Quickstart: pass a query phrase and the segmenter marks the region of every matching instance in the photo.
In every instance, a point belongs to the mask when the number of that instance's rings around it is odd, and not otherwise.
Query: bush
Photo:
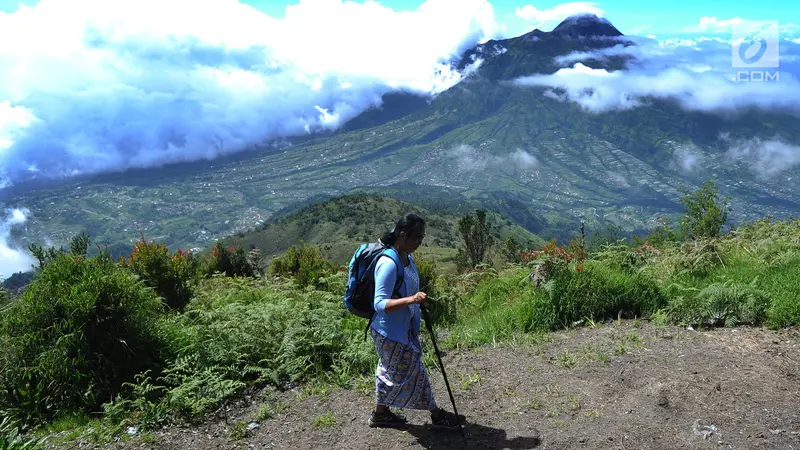
[[[3,417],[0,423],[0,449],[5,450],[36,450],[44,448],[45,438],[27,438],[23,436],[18,426],[8,417]]]
[[[620,243],[604,245],[601,250],[593,254],[593,260],[600,261],[611,267],[631,272],[636,272],[645,267],[656,258],[663,255],[663,250],[650,245],[649,242],[645,242],[635,247]]]
[[[660,262],[658,270],[664,269],[662,275],[673,276],[705,277],[713,271],[720,267],[724,267],[725,263],[719,248],[719,241],[711,239],[702,239],[700,240],[685,242],[678,247],[665,249],[664,257]]]
[[[245,276],[250,277],[254,276],[258,273],[258,269],[246,252],[236,243],[226,246],[221,243],[217,243],[212,248],[212,255],[206,258],[201,267],[201,272],[208,276],[210,276],[217,272],[223,273],[230,278],[236,276],[243,277]]]
[[[126,259],[121,257],[121,263],[142,279],[146,285],[152,287],[163,299],[167,307],[173,310],[182,310],[192,297],[194,284],[198,269],[198,265],[190,252],[184,252],[179,249],[171,256],[166,244],[153,242],[147,243],[142,234],[142,239],[133,246],[133,253]]]
[[[641,274],[634,274],[606,267],[597,263],[587,264],[584,271],[563,271],[544,287],[549,295],[549,305],[538,305],[546,308],[542,316],[552,315],[552,325],[550,329],[570,326],[584,320],[598,321],[617,317],[621,315],[628,317],[647,317],[666,305],[667,298],[653,280]],[[537,323],[545,325],[549,320],[538,319]]]
[[[97,257],[88,258],[61,253],[52,258],[25,292],[6,312],[0,325],[3,352],[0,356],[0,409],[6,407],[26,423],[34,418],[50,418],[55,412],[76,410],[97,411],[99,406],[117,392],[123,382],[132,380],[134,375],[144,369],[158,366],[160,345],[154,337],[153,330],[161,305],[157,297],[128,271],[115,264],[107,253],[101,252]]]
[[[742,324],[755,325],[760,324],[763,320],[770,301],[768,294],[754,286],[756,284],[746,285],[729,281],[711,284],[702,289],[683,288],[677,285],[673,285],[669,288],[673,292],[666,311],[670,320],[684,325],[707,326],[734,326]]]
[[[426,293],[429,298],[426,308],[428,310],[432,324],[432,326],[453,324],[456,320],[457,314],[457,298],[448,288],[446,278],[439,276],[436,264],[421,257],[417,256],[414,260],[419,272],[420,280],[420,291]]]
[[[11,297],[9,292],[1,287],[0,288],[0,311],[11,301]]]
[[[336,269],[336,265],[322,257],[318,249],[314,247],[303,244],[299,246],[293,246],[272,262],[270,269],[271,274],[294,279],[300,287],[313,286],[317,286],[320,278],[328,275]]]
[[[317,377],[331,377],[373,370],[376,359],[370,342],[363,342],[364,320],[347,315],[341,305],[341,296],[313,290],[299,291],[294,283],[254,278],[231,278],[219,276],[203,281],[197,291],[203,293],[191,301],[183,314],[168,316],[163,320],[161,329],[172,336],[178,354],[165,368],[161,377],[142,377],[121,397],[105,407],[119,418],[147,413],[149,422],[156,424],[165,420],[192,421],[218,408],[222,402],[240,393],[249,385],[270,385],[284,388]],[[143,393],[158,394],[143,401]]]
[[[28,248],[39,263],[39,267],[40,269],[59,256],[68,253],[61,247],[58,249],[51,247],[46,249],[38,244],[30,244]],[[90,236],[85,233],[80,233],[82,234],[72,237],[70,244],[70,254],[74,256],[86,256],[90,240]]]

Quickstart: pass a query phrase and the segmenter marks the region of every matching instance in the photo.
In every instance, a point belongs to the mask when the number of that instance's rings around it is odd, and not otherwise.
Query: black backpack
[[[344,299],[345,306],[350,313],[369,320],[365,332],[365,338],[374,316],[374,294],[375,286],[374,271],[380,257],[384,255],[393,259],[396,263],[398,276],[393,291],[392,298],[400,298],[399,290],[404,281],[404,273],[403,266],[396,252],[388,246],[379,241],[375,243],[363,244],[356,250],[350,261],[348,269],[348,281]]]

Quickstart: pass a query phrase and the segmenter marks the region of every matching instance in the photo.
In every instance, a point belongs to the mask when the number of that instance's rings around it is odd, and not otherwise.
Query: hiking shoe
[[[382,428],[403,428],[407,427],[407,420],[404,416],[397,415],[390,411],[385,413],[377,413],[373,411],[369,420],[369,426],[375,428],[377,427]]]
[[[458,417],[453,413],[444,410],[439,418],[435,419],[431,416],[432,425],[434,428],[443,429],[456,429],[465,422],[465,416],[459,414]]]

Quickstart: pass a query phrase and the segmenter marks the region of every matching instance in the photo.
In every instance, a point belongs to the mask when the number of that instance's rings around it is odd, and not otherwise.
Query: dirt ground
[[[799,330],[773,331],[750,328],[717,329],[702,331],[673,327],[659,329],[645,322],[618,321],[599,326],[553,333],[543,343],[499,346],[469,351],[450,351],[443,357],[459,412],[468,418],[464,429],[469,449],[800,449],[800,334]],[[221,416],[195,427],[172,427],[108,447],[128,450],[144,448],[179,449],[459,449],[465,446],[458,432],[432,430],[427,412],[402,411],[412,424],[406,431],[368,428],[367,421],[374,399],[368,377],[356,389],[331,391],[304,396],[295,391],[256,397],[232,407]],[[452,410],[440,372],[432,371],[438,404]],[[255,421],[260,404],[272,405],[274,416],[266,420]],[[273,408],[281,401],[285,408]]]

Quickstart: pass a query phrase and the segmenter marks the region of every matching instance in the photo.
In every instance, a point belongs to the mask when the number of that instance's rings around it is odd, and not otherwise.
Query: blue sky
[[[800,37],[800,1],[784,0],[762,0],[758,1],[728,0],[676,0],[657,2],[649,2],[637,0],[610,0],[597,2],[587,2],[604,11],[608,19],[625,34],[653,34],[660,37],[709,34],[710,28],[706,32],[689,28],[700,25],[700,19],[704,17],[715,17],[721,21],[732,19],[736,17],[747,20],[779,20],[782,26],[783,35],[790,37]],[[566,2],[556,1],[491,0],[498,21],[507,25],[509,34],[516,35],[523,33],[536,22],[516,16],[515,12],[529,4],[539,10],[550,10]],[[273,17],[284,18],[286,5],[297,4],[297,0],[288,1],[278,0],[241,0],[241,3],[248,4]],[[416,9],[423,3],[418,0],[378,0],[380,4],[396,11],[411,11]],[[0,0],[0,11],[11,12],[15,11],[20,3],[27,5],[35,5],[39,0]],[[355,0],[355,3],[364,3],[364,0]],[[719,34],[728,30],[719,30]],[[551,22],[546,25],[553,26]]]
[[[788,23],[800,24],[800,2],[788,0],[762,0],[757,2],[738,0],[675,0],[659,2],[649,2],[637,0],[610,0],[593,3],[607,13],[606,17],[625,34],[634,33],[644,29],[645,33],[669,35],[698,34],[684,28],[698,25],[702,17],[715,17],[721,20],[727,20],[737,17],[748,20],[777,20]],[[529,4],[540,10],[547,10],[567,2],[557,1],[491,0],[498,21],[508,24],[510,31],[517,30],[523,31],[530,22],[516,16],[516,10]],[[243,1],[275,17],[282,17],[285,13],[285,5],[296,3],[277,0],[247,0]],[[422,2],[418,0],[382,0],[377,2],[398,11],[405,11],[417,9]]]

